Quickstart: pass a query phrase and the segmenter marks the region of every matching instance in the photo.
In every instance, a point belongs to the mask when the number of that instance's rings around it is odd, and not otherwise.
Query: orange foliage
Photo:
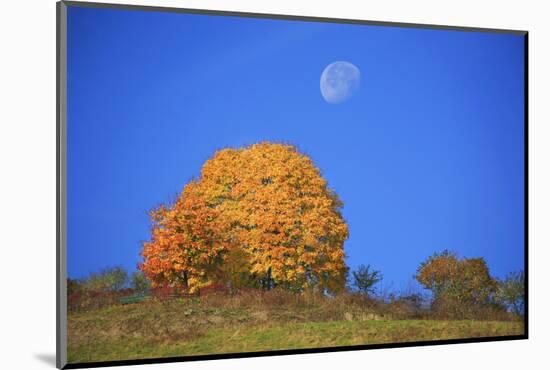
[[[187,184],[179,198],[171,207],[162,206],[150,213],[153,222],[151,241],[144,243],[142,253],[144,260],[141,268],[154,285],[181,284],[188,286],[191,291],[213,282],[242,281],[243,273],[247,274],[250,282],[269,281],[287,289],[300,290],[310,286],[336,291],[344,286],[347,270],[343,245],[348,236],[348,228],[339,211],[343,204],[331,190],[310,158],[300,153],[294,146],[264,142],[244,148],[219,150],[203,165],[200,178]],[[237,256],[241,261],[231,261],[232,256]]]
[[[420,283],[433,292],[435,301],[445,301],[454,305],[463,304],[487,304],[491,295],[496,291],[497,281],[491,277],[486,263],[483,258],[460,259],[453,253],[445,250],[443,253],[434,255],[420,265],[416,278]]]

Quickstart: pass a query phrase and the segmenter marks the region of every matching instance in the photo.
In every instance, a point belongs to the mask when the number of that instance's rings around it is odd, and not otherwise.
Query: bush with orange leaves
[[[335,292],[344,288],[348,270],[345,264],[343,245],[348,236],[348,228],[340,212],[343,205],[336,194],[328,187],[319,170],[308,156],[300,153],[294,146],[264,142],[243,148],[219,150],[203,165],[200,178],[189,182],[173,205],[160,207],[151,212],[152,224],[151,240],[143,244],[141,269],[154,286],[181,284],[193,291],[212,283],[225,283],[234,288],[242,286],[259,286],[269,289],[275,286],[294,291],[300,291],[310,287]]]
[[[433,255],[420,265],[417,272],[416,279],[426,288],[431,290],[433,294],[432,310],[437,315],[450,318],[471,318],[502,311],[502,308],[493,302],[493,297],[496,291],[497,281],[490,276],[488,266],[483,258],[469,258],[459,259],[456,253],[447,250]]]

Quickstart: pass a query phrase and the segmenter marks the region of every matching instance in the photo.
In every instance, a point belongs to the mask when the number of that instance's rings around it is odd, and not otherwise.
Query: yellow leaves
[[[201,280],[195,277],[190,277],[188,280],[189,292],[191,293],[195,293],[200,286]]]
[[[250,272],[253,274],[262,275],[260,274],[265,274],[265,273],[267,270],[262,263],[254,263],[251,267]]]
[[[433,291],[436,299],[459,299],[464,303],[468,302],[473,303],[482,303],[494,292],[496,285],[496,281],[490,276],[488,268],[483,258],[459,259],[456,254],[445,250],[439,254],[435,254],[426,261],[421,264],[417,272],[416,279],[427,288]]]
[[[316,256],[315,254],[311,253],[305,253],[301,256],[300,261],[302,262],[306,265],[311,265],[315,264]]]
[[[200,179],[192,181],[185,186],[180,198],[169,208],[162,206],[150,214],[153,224],[151,242],[144,243],[142,254],[145,260],[142,269],[160,283],[173,283],[175,278],[190,288],[196,288],[200,282],[185,272],[197,271],[217,277],[224,276],[224,264],[231,264],[233,258],[240,259],[227,252],[238,248],[246,251],[246,266],[250,275],[259,279],[269,270],[276,281],[299,288],[306,285],[309,279],[322,272],[332,272],[337,276],[344,263],[343,244],[348,235],[347,226],[339,212],[341,203],[335,193],[331,191],[310,158],[300,153],[294,146],[264,142],[244,148],[229,148],[218,151],[203,165]],[[179,262],[170,266],[173,272],[168,280],[162,270],[154,260],[163,254],[171,255],[171,260]],[[305,265],[309,266],[307,278]]]

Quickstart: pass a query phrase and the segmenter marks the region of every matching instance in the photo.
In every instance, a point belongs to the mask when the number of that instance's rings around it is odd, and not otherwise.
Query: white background
[[[50,0],[3,1],[0,26],[1,53],[0,156],[0,339],[0,367],[10,369],[53,368],[55,356],[55,0]],[[134,4],[154,5],[374,20],[528,30],[530,45],[530,123],[530,228],[530,340],[519,341],[332,353],[154,365],[143,365],[151,369],[274,369],[289,368],[348,369],[352,368],[463,369],[489,368],[494,369],[548,368],[550,347],[549,323],[550,223],[546,217],[550,208],[549,143],[550,70],[548,10],[544,7],[545,1],[414,0],[368,2],[363,0],[312,1],[298,0],[167,1],[155,0],[143,1],[127,0]]]

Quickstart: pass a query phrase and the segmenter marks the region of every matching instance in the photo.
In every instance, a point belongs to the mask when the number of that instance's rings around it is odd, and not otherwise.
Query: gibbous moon
[[[345,61],[336,61],[327,66],[322,73],[320,80],[320,89],[322,95],[326,102],[336,104],[348,100],[360,86],[360,70],[354,65]]]

